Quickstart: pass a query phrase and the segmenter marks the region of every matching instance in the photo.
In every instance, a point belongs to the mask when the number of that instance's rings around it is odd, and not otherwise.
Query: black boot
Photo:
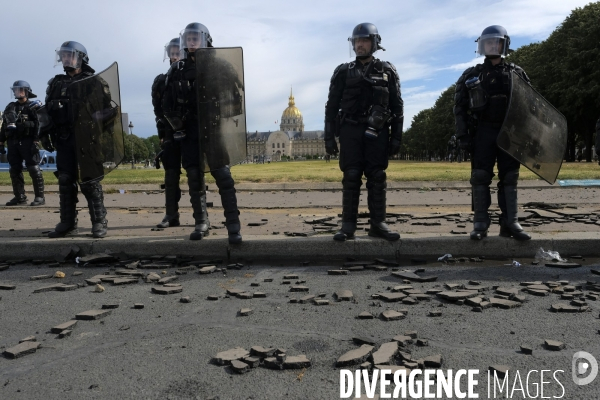
[[[396,232],[392,231],[385,222],[386,212],[386,187],[387,187],[385,170],[378,170],[371,177],[367,179],[368,199],[368,204],[370,215],[370,223],[369,236],[383,238],[389,241],[395,241],[400,239],[400,235]]]
[[[58,173],[59,192],[60,214],[61,223],[57,224],[54,231],[48,233],[48,238],[58,238],[78,233],[76,204],[77,202],[77,186],[73,179],[68,174],[62,173]]]
[[[472,197],[474,213],[474,226],[473,230],[470,234],[470,238],[473,240],[480,240],[487,236],[490,223],[490,218],[488,212],[490,201],[490,193],[489,186],[485,185],[472,185]]]
[[[342,209],[342,226],[340,230],[334,234],[333,239],[336,241],[345,241],[349,239],[354,239],[357,226],[357,219],[360,196],[360,188],[362,185],[362,172],[359,170],[349,170],[344,172],[344,178],[342,182],[343,186]]]
[[[33,187],[35,195],[34,201],[29,206],[37,206],[45,204],[44,191],[44,180],[42,172],[38,165],[28,166],[28,171],[32,180]]]
[[[189,189],[190,200],[193,210],[193,215],[195,222],[195,230],[190,235],[190,240],[200,240],[208,234],[208,230],[209,228],[207,214],[206,210],[204,174],[199,168],[191,168],[186,170],[187,174]]]
[[[99,182],[89,182],[81,185],[81,189],[88,202],[88,207],[92,224],[92,236],[95,238],[102,238],[106,236],[107,232],[107,224],[106,215],[107,213],[103,203],[104,200],[102,187]]]
[[[11,179],[13,191],[15,197],[6,203],[6,207],[7,206],[23,205],[27,203],[27,198],[25,194],[24,181],[22,170],[17,171],[11,167],[9,170],[9,174]]]
[[[165,172],[165,198],[166,214],[161,223],[157,224],[157,227],[161,228],[174,227],[180,226],[178,207],[178,203],[181,198],[181,192],[179,184],[180,173],[180,169],[167,169]]]
[[[525,232],[518,222],[518,206],[517,189],[516,185],[512,186],[504,185],[503,188],[506,204],[506,210],[502,215],[500,219],[500,236],[505,237],[512,237],[519,241],[531,240],[531,236]]]
[[[226,166],[210,172],[214,178],[220,194],[228,233],[228,240],[230,244],[238,244],[242,242],[242,237],[240,233],[241,227],[237,202],[236,191],[234,186],[234,182],[229,167]]]

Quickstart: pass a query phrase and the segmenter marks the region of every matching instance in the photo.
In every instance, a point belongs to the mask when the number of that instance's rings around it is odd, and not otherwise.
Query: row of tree
[[[585,149],[584,157],[588,162],[592,160],[592,148],[595,123],[600,115],[600,2],[595,2],[574,10],[552,34],[544,41],[523,46],[508,56],[507,61],[520,66],[527,72],[534,87],[568,119],[568,142],[566,160],[571,162],[575,159],[577,147]],[[453,101],[454,84],[440,95],[433,107],[419,112],[413,119],[411,128],[404,132],[402,158],[419,158],[444,157],[447,153],[448,142],[454,131]]]
[[[130,162],[132,159],[132,148],[133,150],[133,159],[137,162],[141,162],[148,159],[153,160],[160,150],[160,141],[157,135],[154,135],[147,138],[140,138],[132,134],[125,134],[125,147],[124,145],[125,154],[124,161]]]

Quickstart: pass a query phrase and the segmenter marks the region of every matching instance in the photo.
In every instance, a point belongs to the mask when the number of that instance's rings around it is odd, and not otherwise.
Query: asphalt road
[[[357,271],[345,276],[329,276],[326,270],[340,267],[342,263],[301,266],[298,260],[292,265],[247,265],[239,270],[200,275],[193,271],[179,277],[183,293],[158,296],[150,291],[155,284],[142,282],[115,287],[106,282],[104,292],[95,294],[93,286],[85,286],[72,291],[33,293],[36,288],[55,283],[57,279],[30,281],[31,276],[61,271],[67,274],[62,283],[84,283],[84,279],[110,271],[109,266],[94,267],[65,264],[52,268],[45,265],[17,264],[0,273],[0,283],[17,285],[16,290],[0,291],[0,351],[15,345],[23,338],[34,334],[41,345],[37,352],[14,360],[0,357],[0,399],[275,399],[335,399],[340,397],[340,370],[334,364],[342,354],[357,347],[352,337],[370,337],[379,345],[406,331],[416,330],[419,338],[428,340],[428,347],[407,346],[414,359],[439,354],[443,357],[442,370],[480,369],[478,392],[481,398],[488,398],[486,371],[491,364],[508,365],[511,389],[515,378],[510,372],[519,370],[524,387],[530,370],[564,370],[556,375],[564,387],[565,399],[600,399],[600,377],[587,386],[576,386],[571,379],[571,358],[576,351],[583,350],[600,358],[598,301],[588,300],[590,311],[572,314],[550,312],[553,303],[569,303],[557,294],[541,297],[525,294],[526,302],[520,307],[506,310],[495,308],[473,313],[470,306],[451,303],[436,298],[413,305],[383,302],[370,297],[404,283],[387,271]],[[572,286],[600,280],[589,268],[598,266],[597,260],[581,260],[583,267],[566,270],[529,265],[531,260],[521,260],[523,267],[508,266],[509,260],[490,260],[483,263],[460,263],[451,266],[437,262],[411,268],[425,268],[424,276],[439,276],[436,282],[411,284],[416,289],[442,289],[445,283],[467,284],[469,280],[476,280],[489,289],[483,293],[493,298],[493,286],[521,288],[519,282],[567,280]],[[287,356],[305,354],[313,363],[307,370],[275,370],[259,367],[243,375],[235,374],[230,368],[211,364],[211,359],[217,352],[236,347],[250,348],[257,345],[287,349]],[[49,329],[73,318],[77,314],[112,302],[120,304],[109,316],[95,321],[79,321],[71,336],[60,340]],[[288,292],[297,280],[306,281],[310,294],[324,294],[330,305],[290,303],[290,297],[300,298],[306,294]],[[360,320],[355,317],[364,310],[377,315],[387,309],[408,310],[406,318],[398,321]],[[225,298],[226,288],[265,292],[268,297],[248,299]],[[562,388],[547,373],[544,397],[561,396]],[[341,288],[353,291],[355,302],[336,302],[332,294]],[[565,342],[566,348],[560,351],[546,350],[543,345],[545,338]],[[532,374],[529,383],[531,394],[535,394],[535,383],[539,384],[539,374]],[[519,353],[521,343],[533,346],[533,356]],[[286,273],[300,275],[289,284],[281,284]],[[250,307],[255,311],[249,316],[237,316],[242,307]],[[443,312],[440,317],[427,316],[431,310]],[[191,303],[180,303],[181,296],[190,296]],[[132,309],[134,303],[144,303],[145,309]],[[219,295],[218,301],[206,300],[209,294]],[[511,398],[524,398],[518,390]],[[174,270],[169,268],[164,276],[174,275]],[[73,276],[74,271],[83,271],[81,276]]]

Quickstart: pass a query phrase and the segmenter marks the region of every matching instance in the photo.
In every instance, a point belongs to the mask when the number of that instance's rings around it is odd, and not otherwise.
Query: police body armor
[[[194,62],[190,59],[178,61],[172,64],[167,74],[166,85],[168,90],[172,91],[171,96],[173,101],[168,110],[164,110],[164,116],[175,132],[177,140],[183,139],[183,133],[178,133],[184,129],[186,120],[196,118],[195,112],[189,110],[196,110],[196,100],[193,92],[195,87],[194,83],[196,76],[196,67]]]
[[[37,139],[38,134],[37,130],[39,125],[34,111],[30,107],[33,101],[29,100],[22,104],[16,101],[9,103],[4,112],[3,119],[7,125],[3,127],[3,132],[8,139],[13,138],[19,139],[21,138],[30,137]]]
[[[389,91],[388,86],[389,76],[389,72],[386,71],[384,63],[381,60],[375,59],[364,68],[360,62],[352,62],[348,64],[345,86],[340,104],[344,119],[351,123],[368,123],[370,128],[377,130],[382,129],[389,120],[391,116],[389,109]]]

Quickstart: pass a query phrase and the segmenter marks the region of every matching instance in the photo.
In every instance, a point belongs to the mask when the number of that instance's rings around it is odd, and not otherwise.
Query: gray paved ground
[[[569,303],[557,294],[541,297],[525,294],[527,300],[521,307],[508,310],[488,309],[478,314],[469,307],[435,299],[412,305],[381,302],[370,297],[403,283],[388,271],[362,271],[343,276],[329,276],[325,271],[343,264],[322,262],[318,265],[247,265],[242,269],[199,276],[195,271],[178,277],[184,292],[165,296],[153,294],[151,282],[116,287],[106,283],[104,293],[93,293],[93,286],[85,286],[74,291],[33,293],[36,288],[52,283],[57,279],[30,281],[30,276],[61,271],[67,273],[63,283],[83,283],[84,279],[109,271],[110,266],[88,267],[65,264],[57,268],[27,264],[14,265],[0,273],[0,281],[18,286],[14,291],[0,291],[0,313],[2,321],[0,332],[0,351],[14,345],[25,336],[34,335],[42,345],[36,353],[14,360],[0,358],[0,399],[100,399],[129,398],[170,399],[293,399],[339,399],[340,374],[334,363],[342,354],[357,347],[351,340],[356,336],[371,338],[379,345],[406,331],[418,330],[418,337],[429,341],[429,347],[407,346],[414,359],[436,354],[443,356],[442,369],[480,369],[479,398],[488,398],[486,371],[491,364],[508,365],[514,373],[518,369],[524,384],[529,370],[565,370],[556,376],[564,387],[566,399],[596,399],[600,397],[600,378],[588,386],[576,387],[571,380],[571,357],[578,349],[600,356],[598,313],[600,305],[588,299],[590,312],[571,314],[551,313],[548,308],[555,303]],[[450,266],[437,262],[425,265],[423,276],[439,276],[436,282],[411,284],[417,289],[443,288],[446,283],[467,284],[469,280],[477,280],[488,289],[484,293],[491,298],[494,285],[519,288],[522,281],[568,280],[571,285],[579,285],[598,277],[590,273],[590,266],[597,267],[597,259],[579,260],[586,266],[568,271],[529,265],[517,268],[504,265],[508,260],[466,263]],[[234,374],[229,368],[214,365],[209,362],[217,352],[240,346],[248,350],[255,345],[285,348],[288,355],[306,354],[313,366],[305,370],[276,371],[260,367],[242,375]],[[48,329],[73,318],[76,314],[112,302],[120,304],[110,315],[98,321],[80,321],[69,338],[60,339]],[[290,285],[281,285],[284,274],[298,274],[312,294],[324,293],[331,305],[291,304],[290,298],[304,295],[289,292]],[[406,318],[400,321],[360,320],[354,318],[364,310],[377,315],[388,308],[408,311]],[[267,292],[267,298],[246,300],[223,297],[230,288]],[[355,296],[355,302],[336,302],[332,294],[339,289],[350,289]],[[546,374],[545,396],[561,396],[562,388]],[[545,338],[565,342],[566,349],[556,352],[543,349]],[[246,318],[236,315],[241,307],[251,307],[255,312]],[[520,344],[528,344],[534,348],[532,356],[519,353]],[[533,394],[540,375],[533,373],[530,379],[530,389]],[[441,310],[442,317],[428,317],[430,310]],[[179,303],[181,296],[190,296],[191,304]],[[208,294],[220,295],[218,301],[207,301]],[[132,309],[133,303],[144,303],[145,309]],[[82,275],[73,277],[74,271],[83,271]],[[518,391],[512,398],[524,398]],[[170,268],[164,276],[175,275]],[[515,377],[509,374],[512,388]],[[145,272],[161,271],[140,269]]]

